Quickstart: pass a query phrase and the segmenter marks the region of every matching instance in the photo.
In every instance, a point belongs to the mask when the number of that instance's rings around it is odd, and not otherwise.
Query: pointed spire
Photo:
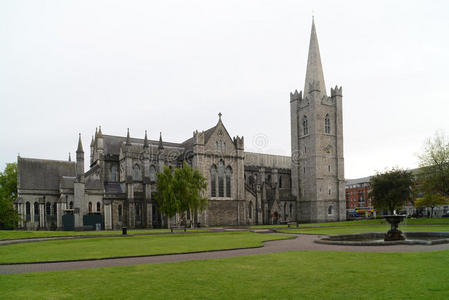
[[[160,135],[158,149],[164,149],[163,145],[162,136],[161,132],[160,131]]]
[[[68,161],[71,162],[71,153],[69,151]]]
[[[127,128],[127,132],[126,145],[131,145],[130,137],[129,128]]]
[[[103,137],[102,134],[101,126],[99,126],[98,137]]]
[[[77,151],[75,152],[79,153],[83,153],[84,152],[83,150],[81,138],[81,133],[79,133],[79,138]]]
[[[93,134],[92,137],[90,147],[94,147],[95,146],[95,142]]]
[[[98,128],[96,127],[95,133],[95,137],[97,137],[98,133]]]
[[[147,130],[145,130],[144,146],[144,148],[148,148],[149,146],[149,144],[147,136]]]
[[[321,61],[319,47],[315,25],[313,17],[312,19],[312,27],[309,48],[307,67],[304,91],[304,96],[314,90],[319,90],[322,94],[326,95],[326,90],[324,78]]]

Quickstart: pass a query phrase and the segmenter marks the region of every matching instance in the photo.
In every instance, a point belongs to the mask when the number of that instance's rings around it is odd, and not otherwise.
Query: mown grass
[[[249,232],[222,232],[218,233],[188,234],[158,235],[133,236],[94,238],[67,240],[58,240],[16,244],[6,245],[0,247],[0,263],[51,261],[103,258],[114,257],[176,253],[237,248],[243,248],[261,246],[263,241],[290,238],[289,236],[272,234],[260,234]]]
[[[379,218],[381,219],[369,219],[363,220],[343,221],[336,222],[316,223],[299,223],[299,226],[305,226],[309,227],[320,226],[331,226],[362,225],[375,225],[388,224],[385,219]],[[408,218],[410,219],[404,219],[403,224],[428,224],[441,223],[445,223],[449,224],[449,218],[422,218],[414,219]],[[264,228],[288,228],[288,225],[255,225],[249,227],[252,228],[257,229]]]
[[[405,253],[335,252],[317,251],[302,251],[300,252],[288,252],[221,259],[94,269],[40,273],[0,275],[0,289],[2,299],[449,299],[449,251]]]
[[[0,230],[0,240],[13,239],[33,238],[46,237],[76,236],[85,235],[122,235],[122,230],[102,231],[37,231],[15,230]],[[128,230],[128,234],[140,234],[153,233],[170,232],[170,229],[134,229],[132,230]],[[196,229],[187,229],[187,231],[205,231],[212,230],[209,228],[200,228]],[[174,230],[177,232],[181,232],[183,230]]]
[[[314,234],[323,234],[327,235],[338,234],[364,233],[373,232],[386,232],[390,229],[390,225],[384,224],[386,225],[377,225],[359,226],[325,227],[313,227],[282,229],[278,232],[291,233]],[[399,229],[405,232],[422,231],[431,231],[435,232],[444,231],[442,232],[449,231],[449,225],[400,225]]]

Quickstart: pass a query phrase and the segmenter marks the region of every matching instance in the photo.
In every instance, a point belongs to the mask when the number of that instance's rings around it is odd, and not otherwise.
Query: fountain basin
[[[355,234],[335,235],[325,236],[313,242],[317,243],[324,244],[340,245],[363,246],[384,246],[401,244],[402,245],[433,245],[449,243],[449,232],[406,232],[404,240],[400,240],[388,241],[384,240],[385,236],[385,233],[367,233]]]

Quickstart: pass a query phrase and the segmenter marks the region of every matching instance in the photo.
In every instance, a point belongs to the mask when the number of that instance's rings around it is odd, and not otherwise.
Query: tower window
[[[303,119],[303,134],[306,135],[309,133],[308,122],[308,120],[306,116],[304,116]]]
[[[328,215],[332,215],[333,213],[333,208],[331,204],[328,208]]]
[[[330,134],[330,119],[328,114],[326,114],[325,121],[325,132],[326,134]]]
[[[328,170],[330,173],[331,169],[330,165],[328,165],[328,166]]]

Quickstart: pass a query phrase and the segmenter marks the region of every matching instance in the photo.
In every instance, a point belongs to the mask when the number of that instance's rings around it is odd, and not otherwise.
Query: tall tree
[[[193,216],[207,207],[208,199],[204,197],[204,193],[207,187],[207,179],[201,175],[201,173],[184,162],[183,168],[176,169],[173,173],[170,168],[164,166],[163,171],[157,174],[158,179],[156,183],[157,191],[156,198],[158,202],[161,212],[166,215],[169,219],[177,213],[184,214],[187,210]],[[170,226],[169,221],[168,222],[168,226]]]
[[[156,189],[157,187],[156,199],[159,205],[159,209],[162,213],[168,217],[168,226],[170,226],[170,218],[174,216],[178,210],[179,205],[175,196],[174,177],[172,172],[170,168],[164,165],[163,171],[157,174]]]
[[[19,219],[19,216],[15,209],[14,210],[13,204],[17,197],[17,163],[8,163],[5,168],[3,172],[0,172],[0,228],[15,228]]]
[[[208,198],[204,196],[207,186],[207,180],[197,169],[193,169],[190,165],[184,162],[183,168],[175,170],[174,178],[175,186],[175,193],[179,204],[179,208],[178,212],[183,214],[185,211],[189,211],[192,218],[199,212],[203,211],[208,206]],[[192,227],[194,226],[194,222],[191,223]]]
[[[423,193],[429,193],[447,197],[449,197],[449,143],[447,138],[442,131],[435,133],[434,137],[426,139],[424,149],[422,154],[418,156],[421,168],[418,174],[418,183],[419,190]]]
[[[388,210],[390,214],[393,214],[394,210],[399,209],[405,205],[407,201],[412,201],[412,189],[414,180],[411,172],[406,170],[396,169],[392,169],[392,170],[377,174],[370,179],[371,188],[370,195],[372,197],[374,206],[378,210]]]

